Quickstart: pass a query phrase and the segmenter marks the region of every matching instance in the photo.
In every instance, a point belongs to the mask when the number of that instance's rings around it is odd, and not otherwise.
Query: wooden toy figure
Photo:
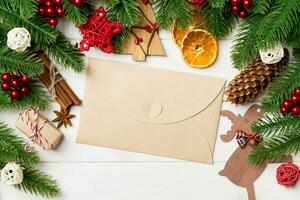
[[[254,183],[256,180],[263,172],[267,166],[266,164],[258,166],[251,165],[248,160],[248,156],[253,146],[258,144],[263,138],[259,135],[254,135],[251,131],[251,124],[256,121],[260,118],[262,114],[260,110],[258,105],[253,105],[247,111],[244,116],[236,115],[230,111],[222,111],[220,115],[228,117],[231,121],[233,125],[226,135],[221,135],[221,141],[228,142],[236,138],[237,142],[239,146],[227,161],[223,170],[219,172],[219,175],[225,176],[232,182],[238,186],[247,188],[248,198],[250,200],[256,200],[255,196]],[[289,157],[290,158],[283,158],[286,160],[290,160],[293,158]]]

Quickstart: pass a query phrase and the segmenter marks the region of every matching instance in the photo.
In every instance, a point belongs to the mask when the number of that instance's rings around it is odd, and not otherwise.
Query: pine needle
[[[43,66],[37,55],[32,53],[28,51],[22,52],[16,52],[12,50],[8,49],[9,48],[5,45],[1,45],[3,46],[0,46],[0,72],[6,72],[10,73],[17,72],[22,75],[26,75],[31,76],[37,75],[43,72]]]
[[[67,0],[63,1],[63,7],[65,11],[65,13],[68,19],[72,21],[77,25],[84,24],[88,18],[94,11],[94,9],[90,2],[92,1],[88,0],[85,0],[84,5],[83,5],[80,7],[75,6],[74,4],[69,4],[71,3]]]
[[[237,22],[237,19],[235,15],[231,12],[229,3],[227,1],[224,8],[215,8],[209,3],[206,4],[200,12],[203,18],[203,21],[208,31],[218,39],[226,37],[229,33],[231,33]]]
[[[37,151],[33,151],[29,154],[24,151],[25,144],[22,139],[14,135],[12,129],[7,127],[7,125],[1,122],[0,123],[0,161],[6,164],[7,163],[11,161],[17,161],[21,163],[23,167],[30,167],[37,164],[40,161]]]
[[[264,14],[268,12],[269,12],[272,2],[272,0],[253,0],[253,6],[252,11],[255,13],[260,14]]]

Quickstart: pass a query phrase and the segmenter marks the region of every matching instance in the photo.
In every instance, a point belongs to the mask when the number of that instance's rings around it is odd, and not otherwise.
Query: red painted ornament
[[[20,97],[20,93],[16,90],[12,90],[10,93],[10,97],[13,99],[18,99]]]
[[[232,0],[230,1],[232,5],[237,5],[241,3],[241,0]]]
[[[143,38],[137,37],[135,39],[135,43],[136,45],[140,45],[143,41]]]
[[[281,107],[279,111],[281,112],[279,113],[285,114],[289,113],[289,110],[287,108],[283,107]]]
[[[25,87],[22,87],[20,91],[22,95],[27,95],[30,91],[28,87],[24,86]]]
[[[240,11],[238,15],[239,15],[240,18],[245,18],[249,15],[248,14],[246,10],[241,10],[243,11]]]
[[[291,100],[294,104],[296,104],[300,103],[300,97],[296,95],[292,95]]]
[[[290,110],[293,105],[292,101],[291,101],[287,99],[285,100],[284,100],[281,106],[282,107],[283,107],[289,110],[289,108]]]
[[[20,79],[23,84],[28,84],[30,82],[30,78],[27,76],[22,76],[21,79]]]
[[[294,95],[296,95],[300,96],[300,88],[296,88],[294,91]]]
[[[9,91],[11,87],[10,86],[8,83],[2,83],[2,86],[1,87],[3,91]]]
[[[45,2],[45,6],[48,7],[53,7],[54,5],[52,0],[46,0]]]
[[[52,18],[49,18],[48,22],[50,26],[55,27],[56,27],[57,23],[58,25],[58,20],[54,17],[50,17]]]
[[[39,6],[38,11],[39,16],[44,16],[46,13],[46,7],[44,5],[40,5],[42,6]]]
[[[93,15],[88,20],[86,24],[79,26],[79,28],[83,36],[83,37],[80,43],[80,50],[83,51],[88,51],[90,47],[96,47],[100,49],[104,52],[107,53],[111,53],[113,49],[113,47],[111,43],[111,40],[114,35],[119,34],[122,30],[122,25],[116,22],[108,22],[108,21],[105,9],[103,7],[99,7]]]
[[[82,6],[84,4],[84,0],[73,0],[73,4],[78,7]]]
[[[231,7],[231,11],[234,13],[238,14],[240,11],[240,9],[238,5],[232,5]]]
[[[63,1],[64,0],[53,0],[53,3],[58,6],[62,5]]]
[[[41,4],[45,3],[45,0],[37,0],[35,1],[39,4]]]
[[[45,12],[47,16],[52,17],[55,15],[55,11],[54,7],[46,7],[46,12]]]
[[[151,33],[152,31],[152,29],[150,25],[148,24],[144,26],[144,28],[147,32]]]
[[[5,82],[9,82],[11,78],[11,75],[8,73],[3,73],[1,77],[2,81]]]
[[[300,115],[300,107],[296,106],[291,110],[291,111],[293,115],[298,116]]]
[[[252,5],[252,1],[250,0],[243,0],[243,7],[246,9],[250,9]]]
[[[11,87],[16,88],[20,87],[20,81],[18,80],[12,80],[10,83]]]
[[[190,3],[196,6],[203,6],[206,2],[207,4],[207,0],[190,0]]]
[[[62,17],[64,14],[64,9],[61,7],[57,7],[56,12],[56,13],[58,17]]]
[[[146,5],[149,3],[149,0],[142,0],[143,4]]]

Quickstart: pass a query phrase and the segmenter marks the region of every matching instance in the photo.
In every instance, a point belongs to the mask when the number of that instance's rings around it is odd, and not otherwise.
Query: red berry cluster
[[[64,16],[64,10],[62,6],[63,0],[36,0],[39,5],[38,10],[38,12],[39,16],[43,16],[48,18],[48,22],[50,26],[54,27],[58,24],[58,20],[57,18]]]
[[[296,116],[299,116],[300,114],[300,87],[295,89],[293,94],[290,99],[287,99],[283,101],[280,108],[280,112],[283,114],[286,114],[291,113]]]
[[[70,4],[72,4],[78,7],[82,6],[84,4],[84,0],[68,0]]]
[[[1,87],[3,91],[11,92],[9,94],[12,99],[19,99],[22,95],[25,96],[30,92],[30,89],[28,87],[28,85],[31,81],[29,77],[27,76],[21,76],[16,73],[11,74],[7,73],[4,73],[1,75],[2,83]]]
[[[248,15],[247,9],[248,11],[252,6],[252,0],[230,0],[231,6],[231,10],[232,12],[237,14],[240,18],[246,18]]]

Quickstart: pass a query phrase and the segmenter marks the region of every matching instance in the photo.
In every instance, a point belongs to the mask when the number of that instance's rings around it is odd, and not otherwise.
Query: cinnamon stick
[[[57,95],[56,99],[63,109],[67,109],[68,108],[72,105],[80,105],[81,103],[81,101],[69,86],[67,83],[59,73],[57,76],[58,79],[62,79],[55,85],[56,95]],[[50,73],[51,64],[51,60],[42,52],[41,53],[40,51],[39,56],[44,63],[45,71],[40,77],[40,78],[44,85],[45,84],[47,88],[49,88],[51,84]]]

